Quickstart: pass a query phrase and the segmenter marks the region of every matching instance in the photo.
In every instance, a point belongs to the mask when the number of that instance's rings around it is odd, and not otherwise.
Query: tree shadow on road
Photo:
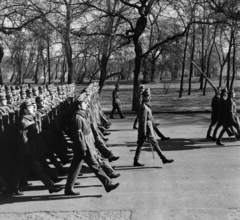
[[[216,141],[211,141],[204,138],[205,139],[194,138],[196,139],[178,138],[174,138],[176,139],[171,138],[170,140],[164,142],[158,139],[158,143],[162,151],[172,151],[189,150],[193,150],[209,148],[215,148],[234,147],[239,147],[239,143],[233,138],[226,138],[222,139],[225,145],[220,146],[216,145]],[[150,144],[151,143],[146,142],[143,147],[141,151],[148,151],[148,152],[152,151]],[[133,146],[137,147],[137,144],[134,142],[128,142],[126,143],[128,147],[133,147]],[[129,151],[134,152],[135,150],[136,149],[132,150],[132,149]]]

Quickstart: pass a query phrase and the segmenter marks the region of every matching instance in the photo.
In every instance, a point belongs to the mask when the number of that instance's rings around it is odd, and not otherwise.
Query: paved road
[[[0,220],[11,219],[89,219],[93,220],[97,219],[152,220],[179,220],[207,219],[212,220],[240,219],[240,142],[226,136],[222,139],[226,146],[218,146],[214,143],[205,139],[206,133],[210,118],[210,114],[155,114],[155,118],[160,122],[161,131],[172,138],[168,141],[159,143],[166,156],[175,160],[172,164],[163,165],[155,152],[155,159],[153,159],[150,144],[145,144],[139,161],[146,164],[145,168],[136,168],[132,166],[136,145],[137,130],[132,130],[134,115],[127,115],[127,119],[113,119],[109,139],[113,152],[121,156],[120,160],[113,162],[121,176],[116,180],[120,182],[120,187],[109,193],[105,192],[100,182],[88,169],[84,169],[84,175],[78,179],[82,184],[75,190],[81,193],[79,197],[64,196],[62,192],[50,195],[40,181],[32,181],[32,187],[22,189],[24,196],[14,197],[0,196]],[[62,180],[58,185],[64,185],[66,180]]]

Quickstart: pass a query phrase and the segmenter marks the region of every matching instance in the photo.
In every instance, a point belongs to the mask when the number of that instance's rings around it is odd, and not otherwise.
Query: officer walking
[[[154,121],[154,120],[151,109],[149,106],[150,101],[151,97],[150,89],[145,89],[142,94],[142,105],[139,111],[139,120],[138,135],[138,139],[137,143],[138,145],[135,154],[133,166],[143,166],[145,165],[138,162],[142,147],[145,141],[148,140],[150,143],[154,148],[159,156],[162,160],[163,164],[170,163],[171,163],[175,160],[171,159],[167,159],[163,154],[159,146],[155,136],[154,125],[153,127]]]

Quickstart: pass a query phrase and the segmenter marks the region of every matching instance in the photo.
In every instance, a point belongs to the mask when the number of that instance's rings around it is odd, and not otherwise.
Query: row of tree
[[[2,62],[2,71],[0,75],[0,84],[3,76],[8,78],[16,83],[23,83],[25,78],[33,78],[36,84],[42,76],[45,84],[59,77],[62,82],[67,78],[67,83],[80,82],[87,77],[91,80],[99,73],[100,92],[107,78],[117,75],[127,79],[133,77],[133,111],[138,100],[139,75],[143,75],[143,81],[157,81],[165,75],[172,79],[180,78],[180,97],[182,96],[184,76],[188,76],[189,82],[188,94],[191,95],[191,87],[192,77],[196,74],[191,61],[196,62],[208,77],[219,76],[219,86],[222,86],[223,69],[226,69],[226,87],[232,88],[239,62],[238,50],[239,46],[239,0],[102,0],[0,0],[0,11],[2,48],[4,48],[5,56]],[[205,95],[207,82],[200,73],[200,87]]]

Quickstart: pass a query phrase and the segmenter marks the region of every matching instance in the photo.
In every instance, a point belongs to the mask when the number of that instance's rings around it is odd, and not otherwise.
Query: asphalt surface
[[[112,163],[121,175],[118,179],[114,179],[114,182],[119,182],[120,186],[110,193],[106,193],[99,180],[86,167],[83,171],[83,175],[77,179],[82,184],[74,189],[80,192],[80,196],[65,196],[63,191],[56,194],[50,194],[40,181],[32,180],[33,186],[22,188],[25,196],[17,196],[13,197],[0,195],[0,220],[11,219],[88,219],[93,220],[97,219],[152,220],[179,220],[207,219],[212,220],[240,219],[240,142],[233,137],[229,138],[225,134],[223,140],[226,146],[219,146],[205,138],[207,129],[210,122],[210,114],[193,114],[154,114],[155,119],[160,123],[159,128],[165,135],[171,137],[170,141],[163,142],[159,139],[159,144],[165,156],[175,160],[172,164],[163,164],[154,151],[154,157],[149,143],[145,144],[140,157],[140,162],[146,165],[142,168],[133,167],[133,159],[136,147],[137,131],[132,129],[135,114],[130,114],[124,119],[120,119],[117,114],[115,119],[111,119],[112,124],[108,141],[114,154],[120,155],[120,159]],[[64,179],[57,185],[64,185],[66,181],[66,175]]]

